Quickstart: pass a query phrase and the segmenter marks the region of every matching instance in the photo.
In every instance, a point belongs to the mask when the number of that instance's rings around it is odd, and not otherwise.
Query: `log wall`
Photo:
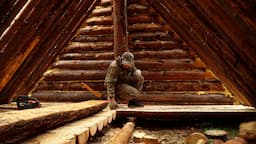
[[[226,94],[230,94],[224,87],[222,83],[207,67],[192,48],[187,45],[172,29],[166,22],[146,0],[128,0],[127,6],[128,38],[128,45],[129,51],[133,52],[135,56],[135,62],[137,67],[142,70],[142,73],[145,79],[145,83],[143,89],[143,94],[147,95],[155,91],[159,93],[153,96],[162,95],[181,93],[189,93],[191,97],[195,96],[202,92],[204,93],[203,97],[207,97],[207,93],[211,98],[216,94],[224,97],[223,104],[227,104]],[[111,15],[113,11],[111,2],[102,0],[95,8],[74,36],[67,46],[64,47],[58,57],[34,88],[30,95],[40,98],[45,101],[65,101],[72,100],[67,97],[76,97],[78,101],[88,99],[98,99],[81,87],[82,82],[86,83],[94,89],[103,93],[106,91],[103,85],[107,67],[114,58],[114,30],[113,21]],[[230,97],[230,102],[234,101]],[[220,100],[217,104],[221,104]],[[210,103],[215,103],[211,101]]]

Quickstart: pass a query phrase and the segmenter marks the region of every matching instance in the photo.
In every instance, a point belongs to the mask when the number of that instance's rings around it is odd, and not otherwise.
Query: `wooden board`
[[[230,117],[230,118],[234,117],[243,116],[243,118],[249,117],[254,118],[256,118],[256,110],[254,107],[239,105],[146,105],[143,107],[132,108],[128,108],[127,105],[121,105],[119,109],[117,109],[117,117],[135,117],[162,118],[181,118],[192,117],[196,118],[205,117]]]
[[[97,131],[101,131],[104,125],[105,126],[106,119],[108,124],[109,123],[113,120],[115,119],[116,112],[113,110],[104,109],[104,110],[87,118],[82,119],[71,123],[69,123],[61,127],[51,130],[48,131],[40,135],[34,137],[23,142],[22,144],[32,144],[36,143],[45,144],[56,144],[54,143],[63,144],[85,144],[90,136],[94,136],[95,135]]]
[[[88,101],[76,103],[65,104],[47,107],[38,108],[34,109],[22,110],[17,110],[6,112],[1,112],[0,123],[0,142],[13,143],[22,140],[28,136],[39,133],[57,126],[62,125],[68,122],[83,118],[98,112],[107,106],[107,101],[91,100],[93,101]]]

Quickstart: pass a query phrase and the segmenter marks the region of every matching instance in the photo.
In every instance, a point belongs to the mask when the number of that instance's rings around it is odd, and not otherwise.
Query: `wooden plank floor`
[[[146,105],[143,107],[132,108],[128,108],[127,105],[120,105],[120,107],[117,111],[117,117],[137,117],[158,118],[175,118],[173,117],[180,118],[193,117],[197,118],[204,117],[235,117],[240,116],[252,118],[256,117],[256,110],[254,107],[239,105]]]
[[[31,109],[23,110],[15,110],[15,106],[11,105],[9,107],[5,106],[6,110],[10,110],[6,112],[1,112],[0,123],[0,142],[9,143],[13,143],[21,140],[27,137],[27,136],[42,132],[48,129],[50,129],[68,122],[87,117],[100,111],[107,106],[107,101],[91,100],[92,101],[87,101],[75,103],[63,104],[64,103],[56,104],[49,104],[47,107],[46,105],[40,108]]]

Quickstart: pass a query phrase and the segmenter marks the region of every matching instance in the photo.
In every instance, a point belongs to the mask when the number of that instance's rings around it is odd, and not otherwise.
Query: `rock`
[[[229,140],[224,143],[225,144],[248,144],[248,142],[244,139],[239,137],[235,137],[234,139]]]
[[[216,129],[210,129],[212,130],[207,130],[204,132],[207,137],[213,139],[220,139],[225,140],[228,133],[226,132],[228,131]]]
[[[213,144],[224,144],[224,141],[221,139],[210,139],[208,142],[208,143]]]
[[[249,122],[245,122],[240,124],[239,131],[239,137],[243,138],[247,140],[255,140],[256,142],[256,121],[253,121]]]
[[[208,138],[202,133],[197,132],[190,134],[186,139],[186,144],[206,144],[208,142]]]

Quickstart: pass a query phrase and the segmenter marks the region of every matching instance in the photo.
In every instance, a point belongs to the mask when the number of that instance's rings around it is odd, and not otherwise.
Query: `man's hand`
[[[114,109],[118,108],[118,106],[117,102],[116,102],[114,97],[110,97],[108,98],[109,104],[110,109]]]

